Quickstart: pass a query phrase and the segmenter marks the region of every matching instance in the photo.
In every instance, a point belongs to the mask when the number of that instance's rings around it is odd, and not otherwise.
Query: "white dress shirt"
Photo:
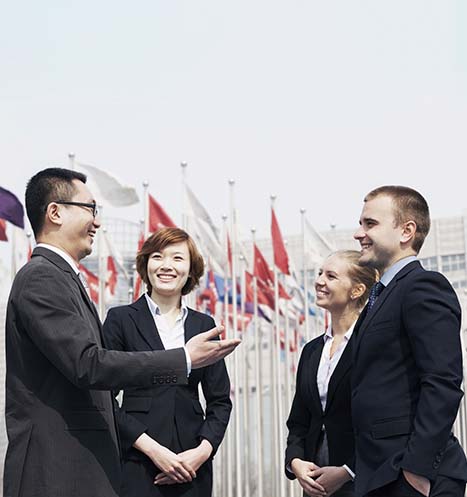
[[[178,348],[183,348],[186,355],[188,376],[191,371],[191,359],[185,347],[185,332],[184,328],[188,313],[188,308],[182,299],[180,312],[176,319],[174,327],[170,328],[165,317],[161,314],[160,309],[156,302],[155,303],[146,292],[145,296],[149,309],[154,320],[155,324],[163,345],[166,350]]]
[[[323,338],[324,338],[324,345],[317,373],[317,385],[323,412],[326,406],[330,379],[353,333],[354,327],[356,322],[354,322],[347,332],[343,335],[345,336],[331,357],[331,348],[335,338],[332,333],[332,323],[330,323]],[[347,465],[343,465],[344,469],[349,473],[353,481],[355,474]]]

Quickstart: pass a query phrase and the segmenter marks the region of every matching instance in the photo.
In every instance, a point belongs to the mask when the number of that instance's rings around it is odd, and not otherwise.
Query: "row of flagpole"
[[[288,255],[275,214],[276,197],[271,197],[271,234],[273,249],[273,263],[269,264],[257,245],[256,230],[251,228],[251,255],[239,235],[237,210],[235,204],[235,180],[229,180],[229,216],[223,216],[222,230],[218,229],[205,208],[187,185],[187,164],[182,162],[182,225],[195,240],[206,261],[205,286],[189,304],[204,310],[208,307],[218,323],[223,322],[227,337],[242,337],[243,345],[226,361],[232,385],[233,412],[226,436],[215,459],[215,497],[260,497],[267,495],[278,497],[293,497],[299,494],[298,485],[286,481],[283,469],[286,429],[285,423],[294,390],[294,374],[301,346],[318,330],[312,329],[309,315],[311,306],[308,290],[308,272],[313,269],[309,261],[309,251],[315,252],[315,259],[320,258],[332,249],[319,234],[313,231],[305,217],[305,209],[301,210],[302,239],[301,244],[301,282]],[[82,267],[103,319],[109,304],[122,302],[109,301],[109,288],[115,289],[117,274],[125,274],[119,281],[127,286],[130,301],[137,299],[143,290],[141,282],[135,272],[129,275],[101,215],[102,228],[97,241],[97,276],[90,271],[86,261]],[[130,205],[139,199],[132,187],[122,187],[108,173],[77,161],[74,154],[69,154],[70,168],[83,171],[95,179],[100,195],[112,205]],[[141,229],[138,241],[138,249],[149,234],[164,226],[176,226],[171,218],[149,192],[149,184],[146,180],[143,184]],[[313,243],[307,242],[307,234]],[[99,205],[101,214],[104,207]]]

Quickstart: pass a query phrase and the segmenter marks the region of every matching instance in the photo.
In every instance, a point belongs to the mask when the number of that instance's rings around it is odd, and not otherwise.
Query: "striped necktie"
[[[79,278],[90,300],[91,298],[91,294],[89,285],[87,281],[87,280],[82,273],[83,272],[79,272],[78,275]]]
[[[367,311],[370,311],[374,305],[380,294],[385,287],[384,286],[379,280],[378,282],[373,285],[370,291],[369,297],[368,300]]]

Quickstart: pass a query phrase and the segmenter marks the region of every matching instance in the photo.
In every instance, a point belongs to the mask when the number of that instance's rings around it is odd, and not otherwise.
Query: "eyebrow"
[[[367,218],[363,218],[363,220],[360,220],[359,223],[361,226],[362,222],[368,223],[366,222],[373,222],[377,223],[379,222],[375,219],[370,217],[365,217]]]

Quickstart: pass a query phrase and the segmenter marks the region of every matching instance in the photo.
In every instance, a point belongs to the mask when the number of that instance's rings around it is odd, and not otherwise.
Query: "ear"
[[[52,202],[47,206],[46,215],[45,213],[46,220],[55,225],[62,225],[63,223],[63,218],[61,215],[61,211],[59,205],[53,202]]]
[[[356,300],[359,298],[365,293],[366,289],[366,285],[363,284],[363,283],[359,283],[355,285],[354,285],[351,291],[351,298],[352,300]]]
[[[417,229],[417,226],[415,222],[411,220],[412,221],[408,221],[401,226],[402,230],[401,237],[401,243],[407,244],[408,243],[412,243],[414,237]]]

